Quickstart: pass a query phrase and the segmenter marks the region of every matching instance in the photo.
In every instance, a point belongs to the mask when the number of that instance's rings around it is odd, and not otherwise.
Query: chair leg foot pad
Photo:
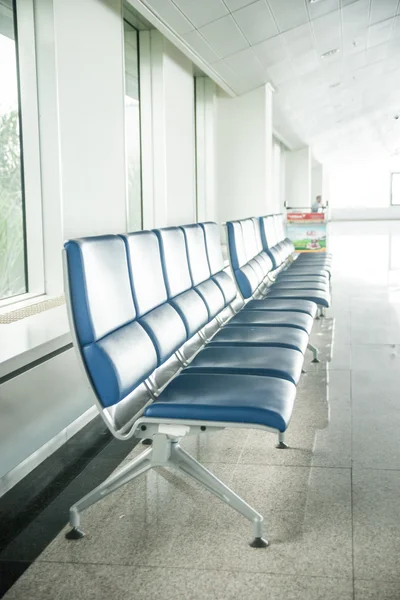
[[[320,363],[320,360],[318,358],[314,358],[312,361],[312,363]]]
[[[287,449],[288,447],[288,446],[284,441],[283,443],[282,441],[277,444],[276,448],[281,449]]]
[[[265,548],[269,545],[268,541],[267,541],[260,537],[256,537],[249,545],[253,548]]]
[[[83,531],[76,527],[73,527],[72,529],[65,534],[65,538],[69,540],[77,540],[82,538],[86,535],[85,534]]]

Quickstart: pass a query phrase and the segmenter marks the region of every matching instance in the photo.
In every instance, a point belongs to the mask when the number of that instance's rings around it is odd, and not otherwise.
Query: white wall
[[[279,213],[282,209],[281,205],[282,195],[282,175],[283,161],[281,144],[276,140],[274,138],[272,149],[273,149],[272,158],[272,177],[273,191],[271,209],[270,213]]]
[[[45,248],[46,293],[59,294],[63,291],[61,256],[62,242],[70,237],[125,231],[127,226],[124,125],[124,87],[122,9],[121,0],[69,0],[37,0],[35,5],[39,100]]]
[[[194,99],[194,80],[192,63],[166,39],[164,49],[164,94],[165,132],[167,203],[167,216],[166,225],[177,225],[196,221],[195,157]]]
[[[311,204],[311,153],[309,147],[305,147],[298,150],[286,153],[286,199],[288,207],[310,208]]]
[[[217,129],[217,160],[218,164],[217,181],[218,215],[221,222],[228,220],[260,215],[270,212],[272,201],[272,92],[270,87],[266,85],[239,97],[231,98],[221,91],[218,94]]]
[[[45,248],[46,292],[53,295],[64,293],[61,255],[64,240],[70,237],[123,232],[127,230],[127,220],[124,121],[124,70],[122,0],[36,0],[35,9],[40,119],[41,161]],[[144,32],[151,53],[147,56],[150,85],[146,90],[146,78],[141,102],[145,104],[145,115],[152,124],[150,144],[144,132],[145,161],[152,163],[151,179],[146,172],[144,195],[146,226],[160,226],[194,221],[196,217],[194,107],[194,82],[191,62],[156,32]],[[0,389],[0,409],[8,415],[5,425],[12,436],[0,435],[0,454],[7,452],[12,441],[19,451],[0,467],[0,476],[59,434],[86,411],[92,402],[73,352],[68,351],[3,384]],[[24,400],[30,407],[22,414]]]
[[[323,173],[323,168],[321,164],[317,164],[312,167],[311,176],[311,203],[315,202],[317,196],[323,196]],[[323,203],[326,199],[323,197]]]
[[[156,30],[140,32],[140,68],[142,131],[142,147],[144,228],[148,228],[192,222],[196,220],[195,132],[194,123],[194,80],[192,63]]]
[[[380,159],[376,157],[367,159],[344,159],[330,163],[329,167],[331,215],[333,219],[360,218],[370,219],[377,218],[399,218],[400,208],[390,205],[391,172],[400,172],[400,161],[395,159]]]
[[[208,77],[196,77],[196,145],[197,175],[196,179],[197,183],[197,215],[198,221],[218,220],[217,201],[216,176],[218,170],[216,141],[217,109],[217,88],[215,83]]]

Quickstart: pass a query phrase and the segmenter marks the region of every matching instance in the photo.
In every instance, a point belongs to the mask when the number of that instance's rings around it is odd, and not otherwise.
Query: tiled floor
[[[265,515],[270,546],[265,550],[253,550],[247,545],[252,533],[248,523],[190,480],[163,469],[152,472],[103,500],[84,514],[83,527],[88,535],[80,542],[68,542],[64,537],[65,529],[53,540],[7,594],[6,600],[66,600],[71,598],[101,600],[145,597],[149,600],[274,599],[297,600],[400,600],[400,369],[400,256],[390,255],[390,249],[399,247],[400,223],[364,223],[338,223],[330,226],[330,245],[335,257],[333,280],[333,306],[327,319],[315,324],[312,341],[321,348],[324,361],[319,365],[309,364],[299,386],[294,416],[288,434],[289,450],[276,450],[276,437],[259,431],[233,430],[186,439],[183,446]],[[25,547],[17,538],[5,549],[0,559],[16,568],[21,560],[33,561],[38,553],[32,540],[41,538],[45,525],[93,483],[101,472],[115,468],[115,457],[109,449],[99,455],[31,525],[30,543]],[[332,357],[329,342],[333,335]]]

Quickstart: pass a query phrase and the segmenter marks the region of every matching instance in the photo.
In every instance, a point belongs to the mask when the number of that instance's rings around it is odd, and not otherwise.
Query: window
[[[16,30],[15,11],[11,0],[0,0],[0,164],[0,300],[27,292],[26,254],[25,247],[24,200],[22,154],[22,148],[20,132],[20,121],[17,48],[16,43]]]
[[[126,21],[124,21],[125,78],[125,131],[127,178],[128,222],[129,231],[133,231],[142,229],[142,192],[141,167],[140,110],[139,67],[138,38],[138,31],[134,28]]]
[[[400,173],[392,173],[391,176],[391,205],[400,205]]]

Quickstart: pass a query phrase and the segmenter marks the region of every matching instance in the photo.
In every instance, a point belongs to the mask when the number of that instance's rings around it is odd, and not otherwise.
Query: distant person
[[[312,205],[311,210],[313,213],[316,213],[322,210],[322,198],[319,194],[319,196],[317,196],[315,201]]]

